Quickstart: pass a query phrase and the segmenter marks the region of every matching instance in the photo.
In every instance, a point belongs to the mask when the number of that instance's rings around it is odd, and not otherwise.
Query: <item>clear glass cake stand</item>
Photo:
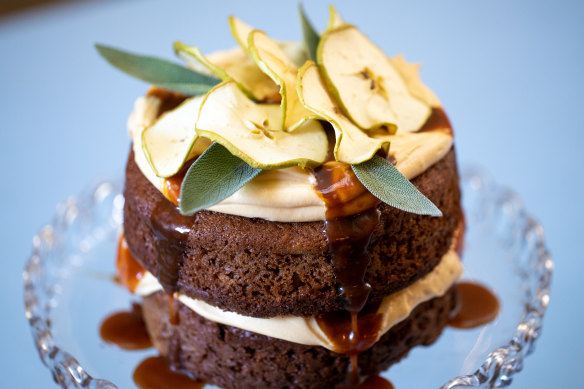
[[[492,388],[508,386],[515,375],[521,371],[526,356],[534,352],[534,346],[541,333],[542,320],[549,301],[549,288],[553,264],[544,242],[543,229],[525,210],[520,199],[509,190],[499,186],[480,170],[469,168],[463,170],[461,182],[467,225],[464,278],[479,281],[495,291],[502,305],[499,317],[489,325],[471,330],[446,329],[436,343],[429,347],[417,347],[402,361],[383,374],[398,388],[458,388],[469,387]],[[102,341],[97,333],[101,320],[114,311],[128,309],[135,298],[113,282],[116,239],[122,220],[123,201],[120,180],[99,183],[87,191],[60,204],[51,223],[43,227],[33,239],[32,254],[23,272],[26,313],[39,356],[51,373],[54,381],[63,388],[133,388],[132,371],[142,359],[155,353],[154,349],[136,352],[123,351]]]

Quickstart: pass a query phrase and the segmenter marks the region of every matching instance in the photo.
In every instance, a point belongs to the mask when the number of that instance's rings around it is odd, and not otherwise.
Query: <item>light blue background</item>
[[[357,25],[389,54],[405,53],[407,60],[423,62],[422,77],[442,100],[455,128],[459,160],[482,163],[497,181],[513,188],[524,200],[529,211],[537,217],[545,228],[549,247],[556,262],[551,302],[535,354],[527,359],[524,371],[516,377],[515,388],[578,387],[584,342],[581,329],[584,318],[582,284],[584,269],[582,254],[584,209],[583,202],[584,134],[582,96],[584,89],[584,2],[574,1],[495,0],[399,1],[346,1],[335,2],[345,19]],[[51,387],[49,374],[36,355],[23,312],[21,272],[30,250],[31,237],[42,224],[50,220],[56,204],[101,177],[121,176],[129,145],[125,124],[135,97],[145,92],[146,86],[110,68],[95,54],[92,44],[101,42],[156,55],[172,57],[171,43],[176,39],[199,45],[205,52],[234,45],[226,25],[226,15],[235,14],[279,39],[297,39],[300,35],[295,2],[259,1],[123,1],[103,1],[61,6],[0,21],[0,166],[4,175],[0,196],[2,205],[0,293],[0,382],[2,387]],[[305,5],[314,24],[324,28],[328,3],[315,1]]]

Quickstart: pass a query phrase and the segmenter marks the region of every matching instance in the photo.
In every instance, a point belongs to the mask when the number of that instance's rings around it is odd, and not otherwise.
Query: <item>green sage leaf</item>
[[[192,214],[200,210],[211,206],[227,198],[260,173],[262,169],[255,169],[242,160],[231,154],[225,147],[215,142],[193,163],[187,172],[182,184],[179,204],[180,212],[185,215]]]
[[[442,216],[442,212],[409,181],[398,169],[385,159],[375,155],[372,159],[359,164],[351,165],[354,172],[357,177],[366,188],[375,196],[384,202],[398,209],[408,212],[423,215]]]
[[[97,44],[95,46],[101,56],[105,59],[113,66],[129,75],[164,89],[189,95],[201,95],[206,93],[214,86],[220,82],[220,80],[187,68],[160,58],[138,55],[127,52],[103,45]]]
[[[311,60],[316,61],[316,55],[317,49],[320,39],[319,35],[314,28],[304,11],[303,7],[301,3],[299,3],[299,11],[303,33],[304,41],[308,50],[309,54]]]

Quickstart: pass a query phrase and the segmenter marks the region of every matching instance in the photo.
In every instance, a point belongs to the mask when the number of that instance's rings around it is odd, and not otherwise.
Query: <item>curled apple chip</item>
[[[345,23],[341,16],[333,5],[329,5],[329,19],[327,25],[327,30],[333,29],[341,26]]]
[[[269,76],[262,72],[255,62],[239,47],[235,49],[206,56],[202,53],[198,47],[190,46],[184,44],[180,42],[175,42],[174,48],[178,55],[187,60],[194,59],[198,61],[215,75],[223,80],[232,79],[237,82],[242,91],[255,100],[260,102],[273,101],[279,101],[280,97],[279,92],[279,88]]]
[[[330,122],[335,130],[336,140],[334,151],[335,160],[351,164],[357,164],[371,159],[376,152],[389,146],[391,135],[386,131],[382,130],[375,132],[366,133],[356,126],[346,117],[340,111],[327,92],[317,66],[312,61],[308,61],[300,70],[298,76],[298,94],[305,107],[314,113],[315,117]]]
[[[196,120],[201,105],[205,96],[198,96],[188,99],[176,108],[163,114],[156,122],[144,130],[142,134],[142,147],[148,161],[158,177],[166,178],[176,174],[182,167],[186,161],[202,153],[211,143],[207,138],[198,137],[195,131]]]
[[[316,166],[321,164],[325,161],[328,150],[328,141],[325,131],[317,120],[307,120],[295,131],[291,133],[283,131],[281,123],[282,112],[278,104],[257,104],[250,100],[243,94],[234,81],[226,81],[213,88],[206,96],[201,106],[196,126],[197,135],[206,137],[224,146],[234,155],[245,161],[254,168],[269,169],[281,168],[291,166]]]
[[[240,19],[234,16],[229,16],[228,20],[231,32],[233,36],[243,50],[247,53],[248,51],[248,37],[250,33],[254,30],[254,28]]]
[[[421,65],[407,62],[401,54],[395,57],[389,59],[391,63],[399,73],[403,79],[412,95],[420,100],[433,107],[440,107],[441,103],[437,96],[420,80],[419,71]]]
[[[263,31],[255,30],[248,35],[248,46],[250,53],[262,71],[266,73],[280,88],[282,115],[282,126],[287,131],[292,131],[299,127],[306,119],[310,114],[300,102],[296,89],[296,85],[298,70],[295,64],[290,61],[274,40],[267,37]]]
[[[380,127],[396,127],[401,131],[416,131],[423,125],[431,112],[430,106],[412,95],[402,77],[390,62],[386,55],[355,27],[350,25],[343,25],[325,32],[321,38],[317,53],[317,61],[328,89],[337,101],[344,114],[348,117],[359,127],[366,130],[376,129]]]

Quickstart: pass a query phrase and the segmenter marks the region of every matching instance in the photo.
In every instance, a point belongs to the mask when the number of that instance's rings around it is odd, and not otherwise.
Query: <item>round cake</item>
[[[117,262],[120,279],[133,293],[143,297],[143,316],[154,345],[173,368],[223,388],[330,388],[359,382],[359,378],[379,373],[408,354],[412,346],[432,344],[440,334],[456,304],[454,284],[462,272],[460,252],[464,229],[452,128],[438,98],[419,80],[418,68],[399,57],[390,58],[333,10],[326,32],[316,35],[304,15],[305,43],[278,43],[233,16],[229,24],[240,47],[203,56],[198,48],[175,42],[175,51],[187,61],[187,67],[178,69],[156,63],[161,74],[150,78],[136,72],[134,64],[154,59],[131,57],[133,74],[155,85],[137,101],[128,123],[132,143],[126,167],[125,184],[124,229]],[[118,60],[122,54],[101,48],[106,59],[130,73]]]

